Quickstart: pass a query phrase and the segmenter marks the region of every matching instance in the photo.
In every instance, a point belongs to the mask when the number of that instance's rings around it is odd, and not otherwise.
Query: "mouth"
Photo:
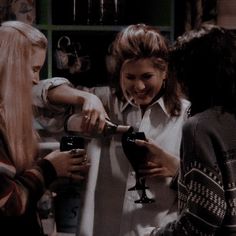
[[[149,91],[144,91],[140,92],[134,92],[134,97],[135,97],[139,99],[146,99],[148,97]]]

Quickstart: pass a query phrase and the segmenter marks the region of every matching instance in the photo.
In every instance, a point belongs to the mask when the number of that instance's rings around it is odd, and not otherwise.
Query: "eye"
[[[146,73],[142,75],[142,79],[147,80],[151,79],[154,75],[151,73]]]
[[[135,80],[135,76],[130,74],[126,74],[125,77],[127,80]]]
[[[33,67],[32,68],[33,72],[36,73],[40,71],[40,67],[39,66],[35,66]]]

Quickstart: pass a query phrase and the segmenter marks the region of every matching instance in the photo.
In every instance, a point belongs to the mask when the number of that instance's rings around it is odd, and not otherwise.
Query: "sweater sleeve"
[[[216,152],[212,137],[209,133],[208,127],[201,125],[193,121],[188,121],[184,126],[183,131],[183,135],[181,147],[181,163],[178,187],[179,203],[179,215],[178,219],[150,235],[161,236],[207,235],[206,236],[214,235],[221,226],[226,214],[226,203],[225,194],[221,172],[217,162]]]
[[[15,168],[10,161],[4,148],[1,144],[0,149],[0,181],[1,185],[0,192],[0,210],[1,214],[8,216],[13,216],[20,215],[24,213],[28,206],[36,205],[37,202],[43,194],[45,190],[46,185],[48,185],[54,180],[56,176],[56,172],[50,162],[46,160],[43,160],[39,163],[33,167],[21,172],[22,173],[17,173]]]

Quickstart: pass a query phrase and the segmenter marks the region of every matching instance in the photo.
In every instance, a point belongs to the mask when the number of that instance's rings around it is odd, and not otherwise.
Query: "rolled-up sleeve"
[[[66,84],[72,87],[74,86],[65,78],[59,77],[54,77],[54,78],[43,80],[41,80],[38,84],[33,86],[32,94],[33,98],[33,105],[35,109],[35,120],[45,129],[50,132],[54,133],[58,133],[63,132],[64,128],[64,122],[66,118],[69,114],[71,110],[71,106],[65,104],[61,105],[57,104],[55,105],[51,103],[48,99],[48,94],[49,90],[61,85]]]
[[[45,107],[49,108],[51,107],[57,110],[58,110],[58,105],[55,106],[48,101],[48,91],[53,88],[54,88],[63,84],[66,84],[72,87],[73,87],[71,83],[65,78],[61,77],[54,77],[54,78],[42,80],[36,85],[33,86],[33,104],[34,106],[43,108]]]

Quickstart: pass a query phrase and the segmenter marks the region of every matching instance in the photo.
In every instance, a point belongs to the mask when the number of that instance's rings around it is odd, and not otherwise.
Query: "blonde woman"
[[[7,235],[13,235],[17,231],[19,235],[41,235],[40,227],[38,223],[36,209],[36,204],[38,200],[43,194],[46,187],[58,176],[69,177],[77,181],[83,179],[82,173],[87,173],[89,165],[86,163],[82,165],[85,155],[85,151],[81,149],[75,153],[55,151],[49,154],[44,159],[38,160],[37,136],[33,128],[32,119],[33,119],[32,102],[32,85],[38,83],[39,79],[39,73],[45,59],[47,44],[47,40],[43,34],[31,26],[22,22],[16,21],[3,22],[0,28],[0,124],[0,226],[1,232],[7,232]]]

